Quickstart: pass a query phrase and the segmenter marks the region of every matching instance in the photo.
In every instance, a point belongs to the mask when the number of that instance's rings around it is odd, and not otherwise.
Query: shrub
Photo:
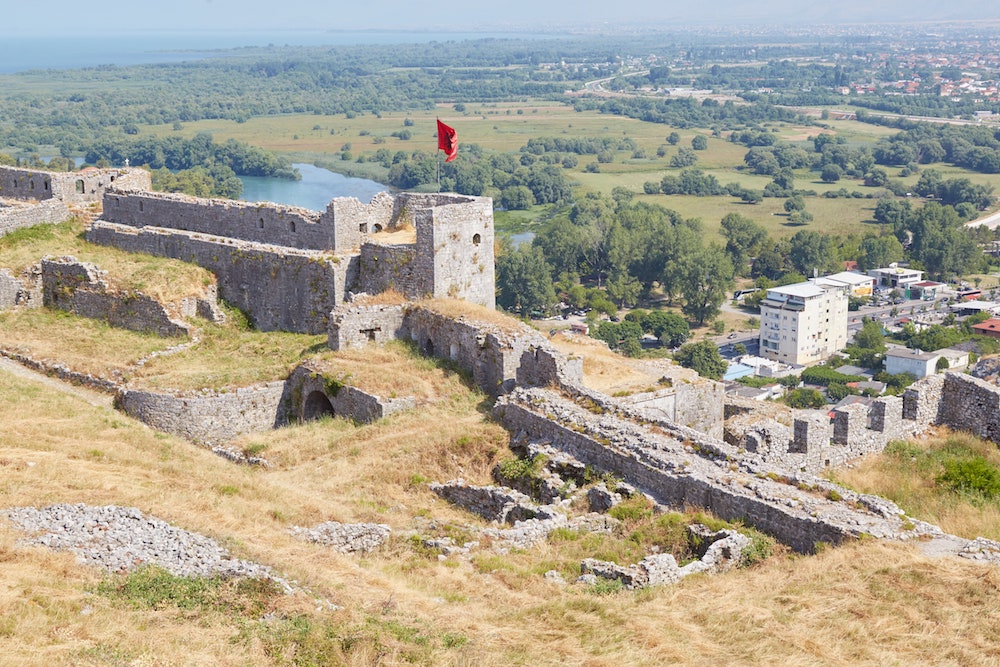
[[[992,498],[1000,496],[1000,470],[981,457],[952,460],[943,462],[944,472],[935,479],[937,483],[955,492]]]

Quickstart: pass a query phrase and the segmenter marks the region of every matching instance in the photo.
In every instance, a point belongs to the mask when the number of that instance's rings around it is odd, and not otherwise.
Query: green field
[[[658,182],[666,175],[681,172],[668,164],[679,148],[690,147],[693,136],[700,134],[708,138],[708,150],[698,151],[696,167],[715,176],[720,184],[737,183],[744,188],[762,190],[772,179],[744,170],[743,158],[748,149],[702,129],[683,129],[590,111],[578,112],[558,102],[533,101],[476,105],[468,104],[463,114],[444,104],[435,109],[360,115],[351,118],[308,114],[256,117],[242,123],[220,120],[185,123],[179,131],[168,125],[142,126],[141,134],[192,137],[199,132],[210,132],[216,141],[236,139],[287,155],[294,161],[317,162],[336,171],[384,180],[386,172],[379,164],[357,160],[382,148],[394,151],[436,151],[435,117],[457,128],[460,144],[476,144],[495,151],[517,151],[533,137],[630,138],[646,156],[635,158],[632,151],[618,151],[612,163],[597,164],[597,171],[588,171],[588,165],[597,162],[595,155],[581,155],[577,166],[566,173],[579,192],[609,192],[619,186],[644,198],[677,211],[687,218],[701,218],[708,233],[717,234],[722,216],[735,212],[753,219],[777,238],[790,236],[804,227],[832,234],[862,234],[873,229],[871,221],[875,200],[862,198],[824,198],[822,193],[844,189],[868,195],[879,191],[855,179],[844,178],[835,183],[822,183],[817,172],[796,171],[796,189],[815,191],[816,195],[806,197],[807,209],[815,218],[809,225],[788,225],[781,199],[766,199],[758,205],[748,205],[731,196],[710,197],[642,195],[644,182]],[[881,138],[895,134],[898,130],[854,121],[833,120],[814,126],[775,122],[763,124],[783,141],[798,142],[811,153],[813,137],[823,132],[843,136],[850,146],[873,146]],[[993,185],[1000,192],[1000,175],[980,174],[943,164],[925,166],[940,170],[946,178],[965,177],[976,183]],[[504,217],[512,231],[528,228],[551,213],[548,207],[540,207]],[[667,144],[666,137],[676,130],[682,139],[675,147]],[[390,135],[406,127],[413,135],[408,141]],[[908,185],[916,184],[919,173],[900,179]],[[350,145],[351,161],[340,159],[345,145]],[[899,178],[897,170],[887,169],[891,178]],[[662,158],[656,155],[661,146],[666,150]]]

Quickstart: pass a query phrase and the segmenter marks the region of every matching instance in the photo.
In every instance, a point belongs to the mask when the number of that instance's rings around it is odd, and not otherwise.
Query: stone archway
[[[308,395],[303,405],[302,416],[303,421],[308,421],[317,420],[327,416],[331,417],[335,417],[335,412],[329,398],[321,391],[315,390]]]

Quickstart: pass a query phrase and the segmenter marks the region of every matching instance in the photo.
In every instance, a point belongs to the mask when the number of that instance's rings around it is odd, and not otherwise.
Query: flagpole
[[[441,162],[440,151],[436,151],[437,182],[438,192],[439,194],[441,191],[441,173],[440,175],[441,167]]]

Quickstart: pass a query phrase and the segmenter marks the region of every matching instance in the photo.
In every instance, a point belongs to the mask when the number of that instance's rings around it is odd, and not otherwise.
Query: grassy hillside
[[[480,550],[471,557],[439,559],[407,534],[462,537],[482,522],[436,498],[425,482],[461,476],[473,483],[488,483],[490,467],[506,454],[507,434],[484,417],[485,397],[470,390],[457,375],[428,367],[420,373],[439,382],[446,398],[413,412],[361,427],[342,420],[316,422],[243,438],[238,446],[257,446],[274,464],[268,469],[239,467],[175,438],[155,433],[122,415],[0,370],[0,507],[76,503],[126,505],[217,539],[240,557],[268,564],[303,587],[290,597],[263,586],[212,584],[196,591],[172,579],[122,581],[78,565],[70,555],[16,545],[20,534],[0,520],[0,664],[150,665],[393,664],[462,665],[861,664],[997,664],[1000,578],[995,569],[955,560],[927,560],[912,546],[864,542],[803,558],[780,554],[751,568],[715,577],[693,577],[673,587],[630,593],[546,583],[541,574],[553,568],[570,574],[574,562],[594,547],[617,552],[630,540],[593,544],[565,533],[536,548],[503,556]],[[394,536],[387,548],[365,557],[340,555],[289,536],[290,526],[311,526],[325,520],[382,522],[393,527]]]

